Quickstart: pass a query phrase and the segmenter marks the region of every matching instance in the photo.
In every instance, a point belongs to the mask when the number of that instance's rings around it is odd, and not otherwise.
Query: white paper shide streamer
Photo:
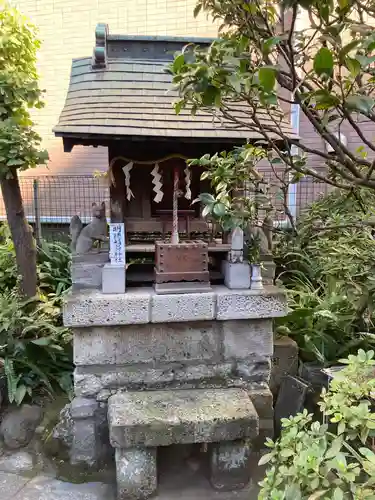
[[[191,182],[191,171],[189,167],[187,165],[186,168],[184,170],[185,190],[185,198],[189,200],[191,199],[191,188],[190,190]]]
[[[134,198],[134,195],[130,188],[130,171],[133,167],[133,162],[130,162],[122,168],[125,176],[125,183],[126,193],[126,197],[129,202],[132,197]]]
[[[152,184],[154,185],[153,190],[155,193],[154,200],[156,203],[160,203],[163,198],[162,183],[161,181],[162,177],[160,173],[160,169],[158,164],[156,163],[152,171],[151,170],[152,180]]]

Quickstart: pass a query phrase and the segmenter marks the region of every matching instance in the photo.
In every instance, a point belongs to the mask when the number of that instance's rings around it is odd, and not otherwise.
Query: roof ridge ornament
[[[107,39],[109,32],[108,25],[104,23],[98,23],[95,30],[95,38],[96,42],[93,53],[92,68],[94,69],[105,68],[107,61]]]

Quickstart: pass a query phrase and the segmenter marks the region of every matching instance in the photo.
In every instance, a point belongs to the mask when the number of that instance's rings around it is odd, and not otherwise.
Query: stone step
[[[108,403],[108,417],[111,445],[116,448],[154,447],[175,444],[200,443],[211,443],[255,438],[259,431],[259,420],[258,415],[246,391],[234,388],[232,389],[206,389],[155,391],[132,392],[120,393],[111,397]]]

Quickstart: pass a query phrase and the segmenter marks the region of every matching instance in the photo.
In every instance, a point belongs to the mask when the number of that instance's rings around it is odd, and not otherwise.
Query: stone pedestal
[[[250,266],[248,262],[235,262],[223,261],[223,266],[224,282],[226,286],[230,289],[237,289],[237,290],[250,288],[251,270]]]
[[[286,297],[277,287],[266,287],[262,290],[230,290],[224,286],[212,286],[211,292],[167,295],[157,295],[152,288],[133,289],[124,294],[104,294],[98,290],[75,291],[68,297],[64,306],[64,324],[72,328],[74,336],[74,356],[75,368],[74,381],[76,397],[97,401],[106,406],[109,399],[123,392],[129,396],[135,391],[141,391],[146,398],[161,391],[163,396],[171,398],[164,408],[181,408],[183,396],[206,390],[223,391],[244,391],[254,406],[258,420],[257,432],[252,435],[229,433],[233,426],[228,422],[222,422],[219,434],[208,433],[207,421],[212,423],[213,408],[206,408],[205,427],[199,424],[191,442],[202,432],[200,442],[224,442],[250,438],[254,442],[258,440],[257,446],[262,447],[265,436],[272,437],[273,425],[272,396],[268,387],[273,349],[273,318],[286,314]],[[175,435],[170,424],[163,433],[157,427],[154,437],[165,441],[140,441],[126,442],[115,441],[131,432],[120,430],[133,426],[135,412],[129,410],[120,412],[124,419],[116,435],[116,425],[112,425],[111,438],[112,446],[130,453],[143,447],[152,448],[183,442],[183,436],[190,436],[184,429],[194,429],[191,423],[184,426]],[[98,454],[97,441],[101,439],[93,422],[92,414],[85,416],[76,412],[73,417],[77,431],[73,456],[91,463],[95,458],[90,454]],[[132,487],[123,483],[126,454],[120,451],[120,487],[123,492]],[[239,487],[243,480],[233,479],[232,487]],[[233,396],[228,407],[233,409]],[[144,491],[152,491],[152,483]],[[220,447],[216,453],[221,457]],[[190,410],[184,413],[192,415]]]
[[[72,286],[73,290],[94,289],[100,289],[102,285],[102,271],[103,267],[109,260],[109,251],[103,251],[97,252],[93,251],[83,255],[73,255],[71,266]]]
[[[126,269],[124,264],[118,264],[106,263],[102,270],[102,290],[103,294],[124,294],[126,287]]]
[[[238,441],[225,441],[215,444],[210,447],[210,481],[213,487],[218,490],[227,491],[242,489],[247,486],[251,479],[250,458],[252,449],[251,442],[246,440],[240,440]]]
[[[143,500],[148,498],[156,492],[157,486],[157,479],[156,448],[152,448],[138,447],[139,448],[123,449],[117,448],[115,457],[116,463],[117,493],[117,500],[126,500],[133,499]]]

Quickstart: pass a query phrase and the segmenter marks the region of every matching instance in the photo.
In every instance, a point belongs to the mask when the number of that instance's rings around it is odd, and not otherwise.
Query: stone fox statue
[[[73,216],[70,223],[71,247],[74,254],[85,254],[92,250],[94,242],[99,241],[103,242],[107,240],[107,224],[105,214],[105,203],[103,202],[99,205],[93,202],[92,209],[93,220],[89,224],[84,227],[82,221],[78,215]]]

